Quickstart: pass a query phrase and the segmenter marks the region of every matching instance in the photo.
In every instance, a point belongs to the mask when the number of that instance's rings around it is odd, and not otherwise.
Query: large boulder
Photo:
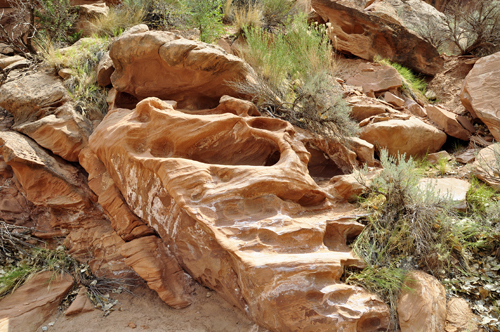
[[[110,56],[113,61],[115,70],[111,77],[112,85],[121,93],[125,93],[139,100],[149,97],[156,97],[167,100],[174,100],[179,103],[179,107],[195,109],[211,108],[217,105],[220,98],[224,95],[240,96],[227,82],[252,80],[254,73],[251,67],[238,57],[228,54],[220,47],[206,43],[184,39],[173,33],[161,31],[145,31],[144,27],[138,26],[124,34],[112,44],[110,51]]]
[[[429,75],[433,75],[437,73],[443,68],[444,62],[435,47],[407,28],[401,23],[394,19],[374,14],[357,7],[353,1],[327,0],[312,0],[312,6],[321,17],[329,23],[327,32],[335,48],[341,51],[353,54],[361,58],[371,61],[377,56],[399,63],[418,72]]]
[[[87,145],[89,136],[92,130],[91,123],[81,114],[76,111],[72,100],[62,82],[59,78],[51,74],[42,72],[37,72],[3,84],[0,88],[0,106],[14,115],[14,124],[12,128],[30,137],[40,145],[67,160],[73,162],[77,161],[80,150]]]
[[[486,183],[496,190],[500,192],[500,143],[496,143],[480,150],[475,159],[476,159],[473,165],[473,174],[478,178]]]
[[[466,129],[462,126],[458,119],[458,115],[441,107],[434,105],[427,105],[425,108],[427,114],[429,118],[438,128],[442,130],[446,133],[451,136],[465,141],[469,140],[471,133]]]
[[[370,92],[376,93],[389,90],[390,89],[397,89],[403,85],[401,77],[394,67],[377,64],[365,63],[361,63],[356,70],[355,75],[349,78],[346,83],[355,86],[361,86],[366,94]]]
[[[37,274],[16,290],[15,292],[0,300],[0,331],[39,331],[40,326],[52,315],[56,312],[59,305],[62,300],[72,287],[74,282],[73,277],[67,273],[59,274],[53,271],[46,271]]]
[[[361,262],[346,245],[346,236],[359,232],[362,225],[356,223],[344,207],[336,207],[330,196],[320,188],[309,174],[308,163],[311,155],[295,130],[289,123],[278,119],[248,116],[249,112],[235,112],[234,107],[247,110],[232,100],[232,108],[227,104],[212,110],[191,111],[175,109],[175,104],[148,97],[137,104],[136,110],[118,109],[109,112],[90,137],[90,148],[101,161],[133,212],[155,229],[175,260],[199,283],[216,291],[231,304],[240,309],[260,325],[274,331],[308,331],[313,325],[315,331],[370,331],[385,330],[390,322],[388,308],[378,297],[360,288],[339,283],[345,265],[363,266]],[[133,258],[135,254],[129,252],[126,245],[124,255]]]
[[[462,102],[466,109],[475,117],[477,117],[483,121],[497,141],[500,141],[500,95],[499,91],[500,81],[500,52],[484,57],[478,60],[465,79],[460,96]]]
[[[440,332],[444,331],[446,320],[447,311],[446,304],[446,293],[443,285],[434,277],[421,271],[415,271],[409,274],[404,286],[401,291],[397,304],[397,310],[399,317],[399,321],[401,332],[415,332],[419,331],[434,332]]]
[[[369,124],[361,128],[360,134],[360,138],[369,142],[380,148],[386,148],[390,154],[394,156],[405,153],[407,157],[412,156],[422,156],[428,153],[433,153],[439,151],[446,141],[447,137],[445,133],[434,127],[414,117],[407,120],[391,119],[387,121],[377,122]]]

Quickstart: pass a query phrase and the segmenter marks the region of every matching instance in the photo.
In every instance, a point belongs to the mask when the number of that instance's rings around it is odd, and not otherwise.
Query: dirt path
[[[126,294],[113,294],[113,298],[119,301],[114,311],[105,318],[100,310],[68,317],[61,311],[44,323],[48,331],[67,332],[111,332],[134,331],[163,332],[268,332],[256,325],[237,309],[228,304],[214,292],[196,284],[193,304],[185,309],[177,310],[171,308],[161,301],[157,294],[149,289],[144,285],[134,289],[134,295]],[[129,327],[130,322],[134,323],[136,328]],[[53,327],[48,324],[54,322]]]

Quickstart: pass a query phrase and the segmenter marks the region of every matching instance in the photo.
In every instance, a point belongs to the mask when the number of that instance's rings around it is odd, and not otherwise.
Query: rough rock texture
[[[111,85],[111,76],[115,69],[114,70],[113,62],[109,55],[108,51],[101,59],[97,68],[97,82],[99,86],[104,87]]]
[[[109,7],[103,2],[98,3],[79,5],[79,18],[76,24],[76,29],[81,32],[84,37],[88,37],[92,35],[95,31],[91,22],[91,20],[100,17],[107,16],[109,11]]]
[[[474,315],[468,304],[464,299],[460,298],[451,298],[447,304],[447,314],[446,321],[445,332],[478,332],[478,317]]]
[[[321,17],[329,23],[327,32],[335,48],[350,53],[367,60],[372,61],[377,56],[396,62],[422,73],[430,75],[434,75],[442,69],[444,62],[435,47],[425,41],[415,33],[409,30],[396,20],[378,16],[369,12],[357,8],[353,3],[346,1],[339,2],[335,0],[312,0],[312,6]]]
[[[385,101],[393,105],[398,107],[402,107],[404,104],[405,103],[403,99],[400,98],[394,94],[390,92],[385,92],[384,97]]]
[[[191,300],[190,296],[193,290],[191,286],[192,278],[184,272],[161,239],[154,236],[148,236],[133,240],[125,244],[121,249],[121,253],[125,258],[126,264],[132,267],[136,273],[144,279],[150,288],[156,291],[161,299],[170,306],[177,309],[183,308],[191,304]]]
[[[374,157],[375,153],[375,149],[374,145],[368,142],[357,137],[352,137],[347,140],[348,146],[356,153],[358,161],[362,164],[366,164],[371,167],[375,164],[375,159]]]
[[[402,80],[397,70],[392,67],[378,64],[361,63],[358,67],[354,76],[348,79],[346,83],[350,85],[363,87],[363,92],[375,92],[373,93],[384,91],[402,86]]]
[[[335,209],[328,195],[310,177],[307,164],[311,155],[295,130],[289,123],[277,119],[236,115],[227,107],[198,111],[176,111],[173,104],[152,97],[140,102],[135,110],[117,109],[109,112],[90,138],[90,147],[102,162],[134,213],[154,228],[179,264],[197,281],[215,290],[230,303],[240,309],[261,325],[274,331],[306,331],[312,327],[317,331],[374,331],[385,329],[389,323],[388,308],[376,297],[359,288],[338,283],[344,266],[361,264],[346,244],[346,237],[359,230],[361,225],[353,221],[346,206],[338,205]]]
[[[463,104],[470,113],[475,117],[479,117],[486,125],[497,141],[500,141],[500,95],[498,91],[500,84],[500,52],[492,55],[481,58],[475,64],[473,68],[466,77],[460,96]]]
[[[405,282],[407,288],[403,287],[397,304],[397,310],[399,317],[401,332],[439,332],[444,331],[447,311],[446,306],[446,296],[444,286],[434,277],[421,271],[414,271],[409,274],[409,281]]]
[[[346,200],[351,202],[356,200],[359,195],[366,191],[366,187],[361,184],[357,179],[361,179],[360,175],[353,173],[354,174],[342,175],[336,176],[331,178],[330,183],[329,190],[333,195],[337,196],[339,195]],[[368,172],[365,178],[368,181],[380,172],[379,170]]]
[[[500,191],[500,179],[498,175],[500,170],[500,143],[497,143],[483,149],[479,152],[473,165],[473,172],[476,177],[485,182],[493,188],[498,191]]]
[[[0,88],[0,106],[14,115],[15,122],[12,128],[32,138],[40,145],[50,150],[54,153],[69,161],[78,161],[78,155],[81,149],[87,144],[92,128],[90,122],[75,110],[67,91],[60,79],[50,74],[38,72],[4,84]]]
[[[417,103],[411,99],[406,99],[405,102],[405,106],[413,115],[421,117],[427,117],[427,113],[424,108],[423,108]]]
[[[86,178],[76,167],[55,156],[49,154],[32,140],[21,134],[11,131],[2,131],[0,135],[0,153],[4,162],[11,170],[11,177],[4,180],[13,183],[18,191],[17,195],[21,194],[29,204],[22,206],[24,217],[22,221],[40,230],[40,237],[49,238],[53,236],[66,236],[65,245],[76,258],[88,261],[94,273],[111,277],[127,277],[133,274],[123,261],[119,251],[124,242],[113,230],[109,222],[95,202],[97,198],[88,187]],[[2,190],[2,201],[5,194]]]
[[[427,105],[425,109],[428,116],[430,120],[436,124],[438,128],[444,131],[449,135],[462,140],[468,141],[470,136],[470,132],[463,127],[460,123],[457,118],[458,116],[455,114],[438,106],[431,105]]]
[[[397,112],[389,106],[378,99],[365,96],[352,96],[345,99],[351,107],[352,111],[350,115],[353,119],[359,122],[363,120],[372,116],[389,112]]]
[[[439,160],[444,159],[447,161],[450,161],[452,157],[450,156],[448,152],[443,150],[435,153],[428,154],[427,157],[427,161],[431,163],[431,164],[435,164],[439,162]]]
[[[61,301],[71,288],[74,282],[72,276],[66,273],[61,276],[54,277],[54,272],[50,271],[46,271],[36,275],[16,290],[15,292],[0,300],[0,331],[10,332],[11,331],[39,331],[40,325],[50,317],[57,309]]]
[[[234,89],[227,85],[226,81],[252,80],[254,73],[252,68],[238,57],[228,54],[220,47],[182,38],[171,32],[153,31],[144,31],[144,27],[138,26],[127,32],[114,42],[110,50],[110,55],[115,67],[115,71],[111,77],[111,81],[118,92],[126,93],[139,100],[149,97],[157,97],[167,100],[176,100],[181,108],[199,109],[215,107],[222,96],[227,95],[238,96]]]
[[[17,55],[13,56],[10,56],[2,58],[0,58],[0,68],[3,69],[4,69],[10,65],[20,61],[25,60],[25,58],[21,56]]]
[[[86,288],[82,286],[81,286],[77,295],[70,306],[66,309],[65,314],[66,316],[75,315],[81,313],[89,312],[94,310],[94,306],[88,297],[86,292]]]
[[[428,185],[435,190],[433,191],[440,193],[440,197],[441,196],[449,195],[450,198],[455,205],[455,208],[460,211],[465,211],[467,208],[467,193],[470,187],[470,183],[464,180],[453,178],[439,178],[435,179],[429,178],[423,178],[420,183],[420,188],[425,189]]]
[[[412,156],[421,156],[427,153],[433,153],[439,151],[445,142],[447,137],[445,133],[426,123],[412,116],[409,120],[391,120],[373,123],[361,128],[360,134],[360,138],[382,148],[387,148],[390,154],[394,156],[398,154],[406,153],[407,157]]]

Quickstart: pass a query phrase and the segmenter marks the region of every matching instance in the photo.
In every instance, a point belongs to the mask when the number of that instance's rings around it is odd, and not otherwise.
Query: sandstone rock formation
[[[78,168],[57,157],[51,155],[26,136],[13,131],[1,131],[0,136],[0,154],[4,162],[11,172],[2,175],[2,181],[14,184],[11,188],[11,192],[17,189],[16,196],[21,195],[28,203],[20,204],[23,216],[15,216],[23,223],[31,227],[36,227],[39,231],[38,237],[49,238],[56,236],[66,236],[65,245],[73,256],[78,259],[88,261],[94,273],[101,276],[124,277],[134,276],[132,270],[123,262],[123,258],[120,254],[120,248],[124,241],[114,232],[109,222],[95,203],[97,198],[87,186],[87,180]]]
[[[66,309],[65,314],[66,316],[75,315],[81,313],[89,312],[94,310],[94,307],[87,295],[85,287],[81,286],[77,295],[70,306]]]
[[[61,301],[70,290],[73,285],[74,281],[72,276],[66,273],[54,276],[54,271],[46,271],[37,274],[16,290],[15,292],[0,300],[0,331],[37,331],[42,323],[56,311]]]
[[[447,311],[446,306],[446,296],[444,287],[436,278],[421,271],[414,271],[408,275],[409,280],[404,284],[408,287],[403,287],[397,304],[397,310],[399,317],[399,321],[401,332],[431,331],[435,332],[444,331]]]
[[[447,304],[447,314],[446,321],[445,332],[478,332],[478,317],[474,315],[468,304],[464,299],[458,298],[451,298]]]
[[[473,68],[466,77],[460,96],[463,104],[470,113],[475,117],[477,117],[483,121],[497,141],[500,141],[500,94],[497,92],[500,85],[500,52],[492,55],[481,58],[475,64]]]
[[[380,148],[386,148],[391,155],[395,156],[399,153],[400,154],[406,153],[407,157],[412,156],[422,156],[428,153],[438,152],[445,142],[447,137],[445,133],[428,124],[412,116],[409,120],[391,120],[373,123],[361,128],[360,138],[369,142]]]
[[[173,259],[197,281],[214,290],[261,325],[274,331],[306,331],[312,327],[317,331],[345,330],[374,331],[387,328],[389,321],[388,308],[378,298],[359,288],[338,283],[344,265],[362,265],[346,245],[346,237],[358,234],[363,226],[354,221],[343,205],[334,206],[330,196],[320,188],[310,176],[307,163],[312,156],[299,138],[304,138],[288,123],[277,119],[247,116],[248,112],[235,112],[234,108],[243,109],[247,106],[227,106],[198,111],[176,110],[175,104],[148,97],[139,103],[135,110],[117,109],[109,112],[90,138],[90,148],[101,161],[133,212],[157,231]],[[123,250],[124,255],[132,259],[136,254],[127,252],[135,247],[128,243]]]
[[[423,190],[427,187],[433,188],[434,192],[438,193],[440,197],[449,196],[451,200],[455,204],[455,208],[460,211],[465,211],[467,208],[467,193],[470,187],[470,183],[464,180],[453,178],[439,178],[435,179],[429,178],[425,178],[420,181],[420,186]]]
[[[359,86],[363,87],[364,93],[373,92],[375,93],[401,87],[402,85],[402,80],[397,70],[392,67],[376,64],[361,63],[358,67],[354,76],[348,79],[346,83],[350,85]]]
[[[475,176],[489,185],[496,190],[500,192],[500,180],[499,176],[500,166],[500,142],[492,145],[481,150],[477,155],[476,160],[473,165],[473,172]]]
[[[181,108],[199,109],[215,107],[223,95],[240,96],[226,83],[230,81],[252,80],[254,73],[252,68],[238,57],[228,54],[220,47],[195,41],[184,39],[171,32],[153,31],[145,31],[145,26],[138,26],[127,32],[114,42],[110,50],[110,55],[115,67],[115,71],[111,77],[113,85],[119,93],[125,93],[135,98],[136,102],[147,97],[157,97],[167,100],[176,100]]]
[[[50,150],[54,153],[71,162],[78,161],[78,155],[81,149],[86,145],[92,129],[90,122],[75,110],[68,93],[60,79],[48,73],[38,72],[4,84],[0,88],[0,106],[14,115],[15,122],[12,128],[32,138],[41,146]]]
[[[405,26],[393,19],[376,15],[358,8],[354,2],[348,1],[326,0],[312,0],[312,6],[315,10],[329,25],[327,32],[335,48],[341,51],[350,53],[367,60],[372,61],[377,56],[399,63],[418,72],[429,75],[433,75],[440,71],[444,63],[435,47],[425,41],[415,33],[409,30]]]
[[[471,133],[462,126],[458,120],[458,115],[455,114],[441,107],[433,105],[427,105],[425,109],[428,116],[431,121],[435,123],[437,127],[445,132],[449,135],[462,140],[468,141]]]

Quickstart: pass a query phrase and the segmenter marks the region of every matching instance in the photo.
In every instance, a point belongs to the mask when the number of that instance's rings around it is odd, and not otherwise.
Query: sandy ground
[[[59,312],[44,323],[48,331],[67,332],[116,332],[121,331],[176,332],[267,332],[267,330],[258,326],[252,322],[241,312],[227,303],[214,292],[196,284],[193,304],[185,309],[178,310],[171,308],[160,299],[155,292],[143,285],[133,290],[134,295],[126,294],[112,294],[113,298],[120,302],[115,306],[116,311],[111,312],[107,317],[103,317],[102,311],[98,310],[73,316],[65,316],[63,312]],[[132,323],[137,327],[131,328],[128,323]],[[55,323],[51,327],[49,323]]]

